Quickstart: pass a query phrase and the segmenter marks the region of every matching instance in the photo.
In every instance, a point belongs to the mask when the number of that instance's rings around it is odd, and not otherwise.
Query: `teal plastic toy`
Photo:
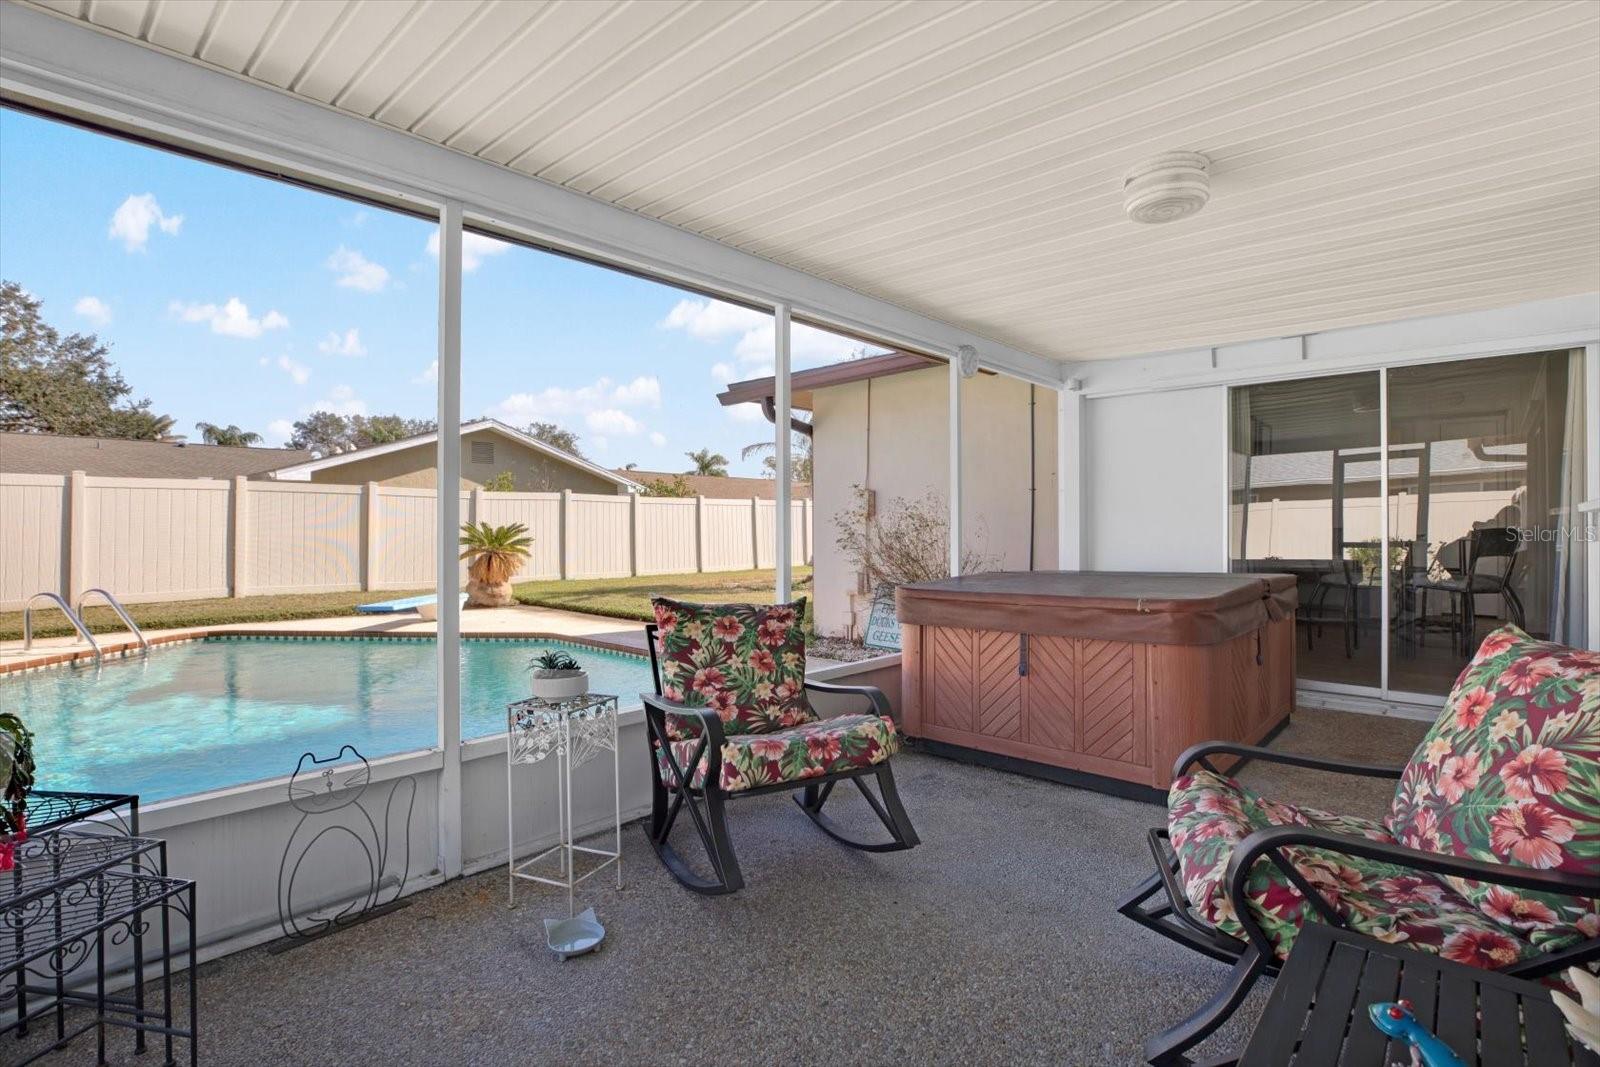
[[[1433,1033],[1421,1025],[1414,1016],[1410,1003],[1404,1000],[1397,1002],[1374,1003],[1368,1008],[1373,1025],[1386,1035],[1409,1043],[1424,1067],[1466,1067],[1465,1061]]]

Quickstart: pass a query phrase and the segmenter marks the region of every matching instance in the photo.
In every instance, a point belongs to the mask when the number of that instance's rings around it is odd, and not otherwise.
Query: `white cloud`
[[[619,409],[607,408],[588,413],[585,418],[585,424],[592,433],[603,434],[612,434],[629,436],[638,434],[644,429],[643,425],[634,417]]]
[[[679,301],[658,324],[658,328],[681,330],[697,340],[712,342],[734,341],[732,351],[739,367],[723,362],[715,364],[711,372],[714,379],[725,383],[739,376],[749,377],[772,374],[775,332],[773,316],[710,298],[687,298]],[[791,365],[795,367],[822,365],[846,358],[862,346],[859,342],[802,324],[794,324],[791,331]]]
[[[112,312],[110,307],[98,298],[91,295],[86,295],[78,299],[74,306],[74,311],[79,315],[98,325],[106,325],[112,320]]]
[[[512,248],[510,244],[482,235],[468,232],[463,234],[462,255],[462,271],[467,272],[475,271],[486,257],[502,254]],[[439,254],[439,235],[436,229],[430,236],[427,243],[427,253],[436,259]]]
[[[277,310],[270,310],[258,318],[251,315],[248,306],[237,297],[231,297],[222,305],[174,301],[169,306],[170,313],[186,322],[207,322],[212,332],[222,335],[250,339],[258,337],[267,330],[287,328],[290,321]]]
[[[724,410],[731,421],[742,423],[748,423],[765,422],[765,417],[759,404],[751,403],[744,403],[726,407]]]
[[[285,445],[294,435],[293,421],[286,419],[276,419],[268,423],[266,436],[269,441],[275,440]]]
[[[276,365],[288,375],[296,385],[306,385],[311,375],[311,369],[286,355],[281,355],[276,361]]]
[[[759,328],[770,319],[766,314],[717,300],[709,299],[686,298],[679,301],[657,327],[664,329],[681,329],[698,340],[713,341]]]
[[[438,360],[433,360],[426,369],[411,379],[412,383],[417,385],[432,384],[436,383],[438,379]]]
[[[489,410],[489,415],[518,426],[537,420],[558,422],[578,416],[585,416],[607,409],[659,407],[661,402],[660,382],[657,378],[641,376],[623,384],[617,384],[607,377],[601,377],[592,384],[574,389],[552,385],[540,391],[512,394]]]
[[[352,357],[365,356],[368,352],[361,341],[358,329],[352,328],[345,331],[342,335],[336,331],[329,333],[327,337],[318,343],[318,350],[325,354]]]
[[[309,411],[326,411],[345,416],[368,414],[368,409],[364,401],[357,397],[352,387],[345,385],[336,385],[330,392],[327,398],[310,407]]]
[[[652,446],[659,448],[664,447],[667,443],[667,437],[663,434],[659,432],[651,432],[649,435],[649,440]]]
[[[108,238],[122,241],[126,250],[132,252],[145,250],[152,225],[168,235],[177,235],[185,218],[181,214],[167,215],[161,209],[154,195],[149,193],[128,196],[114,212],[108,231]]]
[[[390,279],[390,272],[383,266],[369,260],[358,251],[341,245],[330,256],[326,263],[327,268],[339,274],[336,285],[366,292],[380,292],[387,286]]]

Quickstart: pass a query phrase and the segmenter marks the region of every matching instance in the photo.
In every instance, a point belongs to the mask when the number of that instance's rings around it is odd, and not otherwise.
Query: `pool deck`
[[[483,637],[574,638],[627,651],[646,651],[642,623],[541,607],[519,606],[462,611],[462,635]],[[145,636],[153,644],[190,640],[216,634],[291,634],[299,636],[375,636],[434,635],[437,623],[420,619],[413,613],[386,616],[358,615],[146,631]],[[22,641],[0,642],[0,674],[93,657],[92,651],[83,640],[71,637],[36,638],[30,651],[24,652]],[[108,657],[138,650],[133,634],[123,631],[95,635],[104,654]]]

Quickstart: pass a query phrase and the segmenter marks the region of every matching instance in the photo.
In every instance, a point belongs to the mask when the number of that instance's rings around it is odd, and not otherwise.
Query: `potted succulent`
[[[513,600],[511,580],[528,554],[532,541],[524,524],[516,523],[500,526],[469,522],[462,525],[460,559],[468,562],[468,580],[466,589],[469,607],[499,607],[511,604]]]
[[[588,691],[588,675],[571,655],[564,651],[548,650],[531,660],[532,677],[531,686],[533,697],[548,701],[570,700],[585,695]]]
[[[26,798],[34,783],[35,775],[32,734],[14,713],[0,713],[0,871],[12,870],[14,863],[14,848],[26,838]]]

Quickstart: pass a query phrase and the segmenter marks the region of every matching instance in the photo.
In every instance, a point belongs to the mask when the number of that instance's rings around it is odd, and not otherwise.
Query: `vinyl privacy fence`
[[[435,490],[397,487],[205,479],[180,480],[89,477],[77,471],[69,476],[0,474],[0,609],[16,609],[38,591],[58,592],[72,600],[88,587],[105,587],[125,602],[424,587],[434,583]],[[740,570],[774,567],[775,502],[752,499],[666,498],[550,493],[495,493],[462,491],[462,520],[525,524],[534,538],[531,555],[517,576],[518,581]],[[811,501],[793,501],[792,564],[808,564],[812,558]]]

